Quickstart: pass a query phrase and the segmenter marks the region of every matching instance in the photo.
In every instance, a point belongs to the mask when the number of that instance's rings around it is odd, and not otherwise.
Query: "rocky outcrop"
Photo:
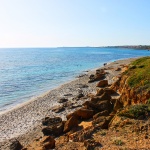
[[[89,78],[89,82],[88,80],[89,84],[91,82],[98,81],[106,77],[105,76],[106,73],[104,69],[98,69],[97,68],[96,73],[95,75],[91,74]]]
[[[147,101],[150,97],[150,91],[141,89],[133,88],[131,88],[128,84],[128,76],[124,75],[122,77],[118,78],[118,79],[111,87],[111,89],[118,91],[120,94],[120,101],[123,105],[124,107],[127,106],[136,104],[141,103],[146,103]]]
[[[104,87],[108,86],[108,80],[102,80],[98,82],[97,87]]]
[[[52,136],[58,136],[63,133],[64,123],[60,117],[51,118],[49,117],[45,117],[42,121],[42,123],[44,126],[42,129],[43,134],[47,136],[51,135]]]
[[[64,126],[64,122],[62,122],[58,124],[45,127],[42,129],[43,134],[48,136],[49,135],[54,136],[58,136],[62,134],[63,132]]]
[[[92,110],[82,108],[78,110],[75,112],[76,115],[82,119],[89,119],[93,117],[94,111]]]
[[[74,116],[73,116],[69,118],[66,122],[64,126],[64,130],[62,131],[67,132],[71,130],[71,129],[78,126],[78,121],[76,117]]]

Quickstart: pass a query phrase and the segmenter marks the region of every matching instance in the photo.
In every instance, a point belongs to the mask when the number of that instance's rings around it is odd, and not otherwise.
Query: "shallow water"
[[[120,59],[150,55],[150,51],[142,50],[123,49],[115,48],[97,48],[85,47],[83,48],[18,48],[0,49],[0,110],[7,109],[19,103],[26,101],[31,98],[40,95],[40,94],[49,90],[63,83],[72,79],[84,71],[101,66],[103,63],[108,62],[114,61]]]

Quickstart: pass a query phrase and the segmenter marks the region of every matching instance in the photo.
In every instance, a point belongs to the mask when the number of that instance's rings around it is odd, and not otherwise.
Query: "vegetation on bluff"
[[[150,104],[139,104],[135,105],[131,105],[129,108],[124,110],[119,113],[120,116],[124,116],[129,118],[133,118],[136,119],[142,116],[144,119],[150,112]]]
[[[138,88],[146,90],[149,90],[150,88],[150,57],[142,57],[144,58],[140,58],[135,61],[132,63],[131,64],[129,68],[125,73],[125,74],[129,76],[128,81],[129,86],[132,88],[136,88],[136,89]]]

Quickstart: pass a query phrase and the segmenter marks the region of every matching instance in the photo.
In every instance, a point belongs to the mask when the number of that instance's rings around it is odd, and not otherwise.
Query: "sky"
[[[103,46],[126,45],[150,45],[150,0],[0,0],[0,47],[46,47],[81,46]]]

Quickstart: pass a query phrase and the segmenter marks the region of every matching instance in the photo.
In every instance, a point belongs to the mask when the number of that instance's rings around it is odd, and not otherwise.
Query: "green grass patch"
[[[136,60],[137,61],[132,62],[130,66],[129,65],[129,69],[124,73],[129,76],[128,81],[129,86],[132,88],[136,88],[140,87],[142,89],[146,89],[150,90],[150,57],[145,57],[141,58]]]
[[[145,117],[146,117],[146,116],[150,111],[150,104],[136,104],[138,105],[133,105],[129,107],[124,110],[122,110],[119,114],[120,116],[129,117],[127,118],[132,118],[136,119],[142,115]]]
[[[116,139],[116,141],[115,139],[113,143],[118,146],[122,146],[124,143],[122,140],[118,139]]]

